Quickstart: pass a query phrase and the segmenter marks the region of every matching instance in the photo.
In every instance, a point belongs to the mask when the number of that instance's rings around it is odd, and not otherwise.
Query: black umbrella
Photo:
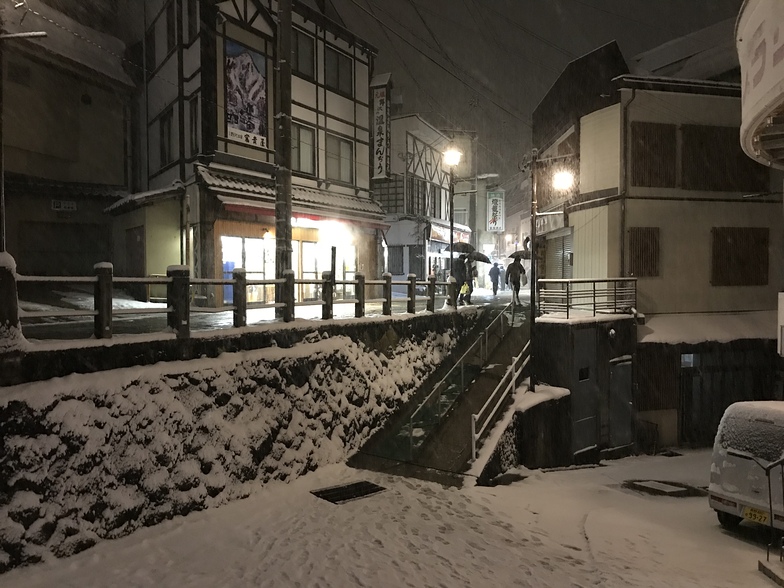
[[[474,251],[468,254],[469,259],[486,263],[492,263],[489,257],[481,252]]]
[[[515,251],[508,255],[509,259],[510,258],[531,259],[531,251],[529,250],[517,250],[519,251]]]
[[[464,242],[455,242],[453,245],[452,251],[460,253],[471,253],[475,251],[475,249],[470,243]],[[445,251],[450,251],[450,247],[448,245]]]

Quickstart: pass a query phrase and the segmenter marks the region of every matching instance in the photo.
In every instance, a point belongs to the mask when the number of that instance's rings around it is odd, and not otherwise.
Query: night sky
[[[393,72],[394,93],[402,96],[402,113],[418,112],[439,128],[461,128],[479,132],[479,173],[496,172],[507,178],[518,171],[518,163],[530,148],[530,114],[568,62],[615,39],[628,59],[643,51],[738,14],[743,0],[393,0],[331,0],[347,28],[379,49],[375,73]]]

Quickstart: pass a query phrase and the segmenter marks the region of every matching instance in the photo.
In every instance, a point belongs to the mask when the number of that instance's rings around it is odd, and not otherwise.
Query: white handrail
[[[472,414],[471,430],[472,436],[472,459],[477,459],[477,442],[492,421],[499,408],[510,394],[515,390],[517,380],[530,360],[530,339],[519,354],[513,358],[511,365],[509,366],[505,375],[496,387],[480,410],[476,414]],[[485,420],[478,432],[476,426],[479,420],[490,405],[491,402],[498,392],[498,391],[506,388],[496,402],[492,410]],[[522,363],[517,369],[516,365],[522,358]],[[506,383],[507,378],[511,373],[511,377],[508,383]]]

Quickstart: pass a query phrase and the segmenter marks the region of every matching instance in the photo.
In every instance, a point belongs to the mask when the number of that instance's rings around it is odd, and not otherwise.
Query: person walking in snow
[[[474,278],[478,275],[472,259],[470,257],[466,257],[465,260],[466,274],[466,278],[465,278],[468,289],[467,295],[464,299],[467,304],[472,304],[471,300],[471,296],[474,288]]]
[[[506,274],[506,283],[512,286],[513,294],[513,301],[515,305],[521,305],[519,294],[521,284],[527,284],[527,278],[523,267],[519,257],[515,257],[514,261],[508,268]]]
[[[461,255],[458,259],[454,261],[454,266],[452,269],[452,277],[454,277],[456,281],[456,287],[459,294],[458,299],[458,304],[464,304],[464,295],[461,290],[463,285],[466,281],[466,272],[465,255]]]
[[[489,271],[489,275],[492,283],[493,295],[497,295],[499,284],[500,274],[500,270],[497,262],[495,262],[492,267]]]

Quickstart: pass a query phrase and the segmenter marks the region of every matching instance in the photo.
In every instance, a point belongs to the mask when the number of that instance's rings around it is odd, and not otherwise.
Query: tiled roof
[[[274,179],[264,174],[243,170],[233,170],[223,167],[197,165],[197,172],[202,181],[212,190],[220,195],[225,195],[220,200],[226,204],[250,208],[274,208],[276,192]],[[329,190],[293,185],[292,190],[292,205],[295,212],[339,218],[356,218],[379,221],[383,220],[384,212],[379,204],[367,198],[343,194]]]

